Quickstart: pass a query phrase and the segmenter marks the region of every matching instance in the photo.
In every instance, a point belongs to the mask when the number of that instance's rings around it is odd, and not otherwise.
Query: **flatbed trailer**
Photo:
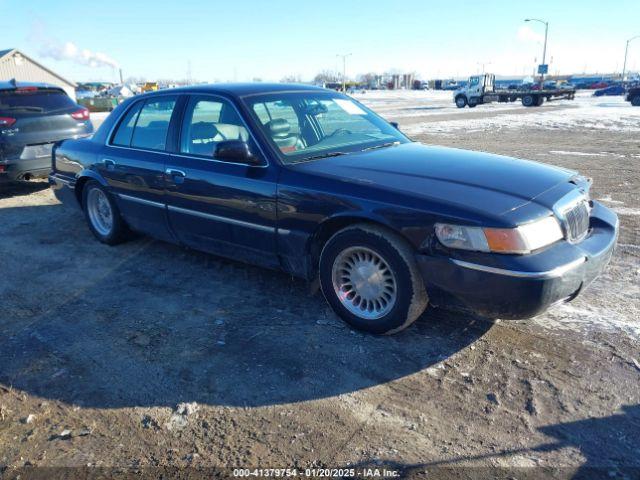
[[[470,77],[466,87],[454,91],[454,101],[459,109],[468,106],[472,108],[480,104],[496,102],[513,102],[520,100],[523,106],[528,107],[540,106],[546,101],[558,100],[563,99],[574,100],[576,91],[574,88],[561,88],[537,90],[533,89],[501,90],[495,90],[495,76],[490,74]]]

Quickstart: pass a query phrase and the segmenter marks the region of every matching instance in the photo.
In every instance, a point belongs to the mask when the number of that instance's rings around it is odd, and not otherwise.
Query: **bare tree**
[[[302,83],[300,75],[296,74],[291,74],[283,77],[280,81],[282,83]]]
[[[313,80],[313,84],[323,85],[327,83],[335,82],[339,81],[338,75],[334,72],[329,70],[323,70],[316,75]]]

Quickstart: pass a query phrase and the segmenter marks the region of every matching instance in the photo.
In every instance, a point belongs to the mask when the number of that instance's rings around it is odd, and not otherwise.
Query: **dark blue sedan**
[[[624,95],[626,91],[625,87],[622,85],[613,85],[611,86],[597,90],[593,94],[593,96],[615,96]]]
[[[353,99],[330,90],[298,85],[247,84],[202,86],[157,92],[132,98],[117,107],[91,139],[63,141],[55,150],[50,182],[58,198],[81,205],[90,228],[99,241],[112,245],[124,241],[132,230],[207,252],[281,270],[318,284],[334,311],[353,327],[375,333],[393,333],[406,327],[422,314],[428,304],[466,308],[491,317],[524,318],[537,315],[556,302],[572,300],[602,271],[613,253],[619,222],[614,213],[589,197],[590,181],[575,172],[538,163],[482,153],[421,145],[408,139],[399,130]]]

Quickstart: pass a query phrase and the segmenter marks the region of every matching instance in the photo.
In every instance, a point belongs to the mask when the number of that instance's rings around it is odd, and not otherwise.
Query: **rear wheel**
[[[82,192],[83,204],[83,208],[87,222],[92,232],[97,239],[105,244],[114,245],[123,241],[128,237],[129,231],[123,219],[122,219],[118,208],[111,196],[102,185],[95,181],[90,181],[85,184]]]
[[[527,107],[531,107],[538,102],[536,100],[536,97],[533,95],[528,94],[523,96],[521,101],[523,106]]]
[[[320,283],[325,298],[336,313],[346,322],[357,329],[377,334],[391,334],[404,329],[416,320],[426,307],[428,300],[422,279],[419,273],[412,249],[402,238],[392,232],[380,227],[363,224],[349,227],[335,234],[323,248],[320,259]]]
[[[640,106],[640,95],[635,95],[631,100],[631,105],[634,106]]]
[[[456,96],[455,102],[457,107],[460,108],[464,108],[467,104],[467,100],[465,96],[461,95],[457,97]]]

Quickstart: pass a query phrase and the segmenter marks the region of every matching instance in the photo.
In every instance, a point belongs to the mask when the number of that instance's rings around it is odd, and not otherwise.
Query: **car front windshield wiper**
[[[399,141],[395,141],[393,142],[389,142],[378,145],[373,146],[362,149],[362,151],[367,151],[377,149],[385,148],[395,146],[400,144],[400,142]]]
[[[311,156],[302,158],[301,161],[308,161],[325,158],[332,157],[334,157],[348,154],[347,152],[343,152],[338,151],[334,152],[330,152]]]

